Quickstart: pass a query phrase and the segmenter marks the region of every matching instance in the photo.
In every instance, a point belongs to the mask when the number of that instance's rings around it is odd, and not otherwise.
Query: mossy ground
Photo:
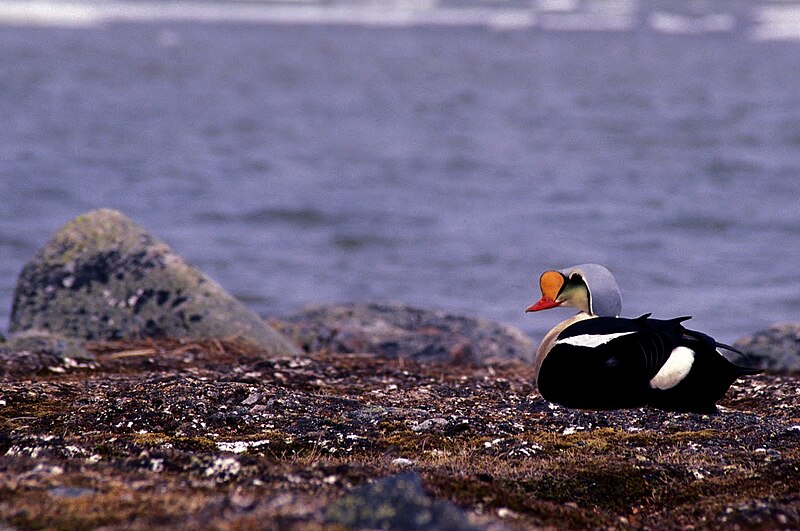
[[[324,507],[369,480],[408,470],[418,471],[429,494],[462,507],[477,525],[522,528],[644,527],[648,528],[727,527],[775,529],[800,528],[800,377],[763,375],[741,381],[730,390],[718,415],[677,414],[648,409],[610,412],[574,411],[549,405],[535,393],[530,365],[511,361],[486,367],[415,363],[369,356],[316,353],[303,357],[270,358],[237,343],[211,341],[199,343],[155,342],[93,344],[94,364],[60,366],[57,371],[34,364],[6,370],[0,388],[0,524],[28,529],[155,528],[336,528],[323,522]]]

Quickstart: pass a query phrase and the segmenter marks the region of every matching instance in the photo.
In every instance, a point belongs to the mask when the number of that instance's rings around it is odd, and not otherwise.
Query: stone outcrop
[[[747,365],[756,367],[775,372],[800,372],[800,323],[784,323],[771,326],[752,335],[740,339],[733,345],[748,356]]]
[[[413,472],[387,477],[373,484],[366,485],[330,505],[325,512],[326,521],[344,526],[349,529],[409,529],[433,531],[477,531],[477,527],[472,525],[464,512],[452,504],[441,500],[434,500],[426,494],[419,475]]]
[[[296,347],[206,275],[191,267],[167,245],[117,211],[102,209],[78,216],[60,229],[23,269],[15,290],[9,332],[37,329],[88,340],[109,340],[143,338],[236,338],[253,344],[272,354],[290,354],[299,352]]]
[[[384,357],[467,364],[480,364],[494,360],[531,359],[536,346],[525,333],[514,327],[481,319],[453,315],[438,311],[424,310],[400,305],[378,304],[348,304],[344,305],[314,306],[276,322],[275,326],[297,342],[307,351],[327,350],[340,353],[369,352]]]

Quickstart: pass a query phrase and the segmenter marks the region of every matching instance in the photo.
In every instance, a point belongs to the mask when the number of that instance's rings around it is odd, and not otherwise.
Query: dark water
[[[612,31],[560,31],[532,25],[500,30],[490,25],[324,25],[160,20],[41,27],[0,25],[0,323],[7,323],[13,286],[23,264],[61,224],[79,213],[106,205],[124,211],[265,316],[285,313],[311,303],[354,300],[393,301],[478,315],[519,325],[538,337],[567,311],[524,316],[523,309],[538,296],[537,279],[542,270],[590,261],[607,264],[616,274],[625,298],[623,314],[694,315],[693,325],[729,342],[773,322],[800,318],[800,41],[759,39],[752,22],[733,9],[734,24],[719,31],[658,31],[660,20],[639,13],[630,27]]]

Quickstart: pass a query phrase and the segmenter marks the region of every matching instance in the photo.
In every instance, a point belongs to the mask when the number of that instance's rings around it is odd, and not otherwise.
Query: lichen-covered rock
[[[748,365],[776,372],[800,372],[800,323],[783,323],[773,325],[752,335],[740,339],[733,345],[749,356]]]
[[[105,340],[148,337],[187,338],[225,338],[236,337],[276,354],[297,353],[297,348],[207,276],[186,264],[172,249],[117,211],[102,209],[75,218],[58,231],[22,270],[14,293],[9,332],[38,329],[90,340]]]
[[[522,331],[511,326],[479,319],[453,315],[440,311],[423,310],[399,305],[375,304],[347,304],[343,305],[314,306],[276,322],[275,326],[297,341],[308,351],[328,350],[341,353],[370,352],[385,357],[456,363],[457,364],[483,363],[494,360],[530,359],[535,350],[534,342]]]
[[[446,501],[434,500],[425,493],[420,477],[416,473],[411,472],[385,478],[373,484],[362,487],[332,504],[326,511],[326,520],[331,523],[339,524],[351,529],[405,529],[447,531],[476,530],[475,526],[471,525],[465,513],[454,505]]]

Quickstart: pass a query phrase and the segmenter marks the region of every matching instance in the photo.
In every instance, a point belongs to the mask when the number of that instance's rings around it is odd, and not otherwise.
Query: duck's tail
[[[732,363],[731,364],[732,370],[737,377],[741,376],[759,374],[763,372],[761,369],[745,367]],[[737,354],[746,359],[753,359],[749,355],[736,348],[726,344],[714,341],[717,349],[721,348]]]

